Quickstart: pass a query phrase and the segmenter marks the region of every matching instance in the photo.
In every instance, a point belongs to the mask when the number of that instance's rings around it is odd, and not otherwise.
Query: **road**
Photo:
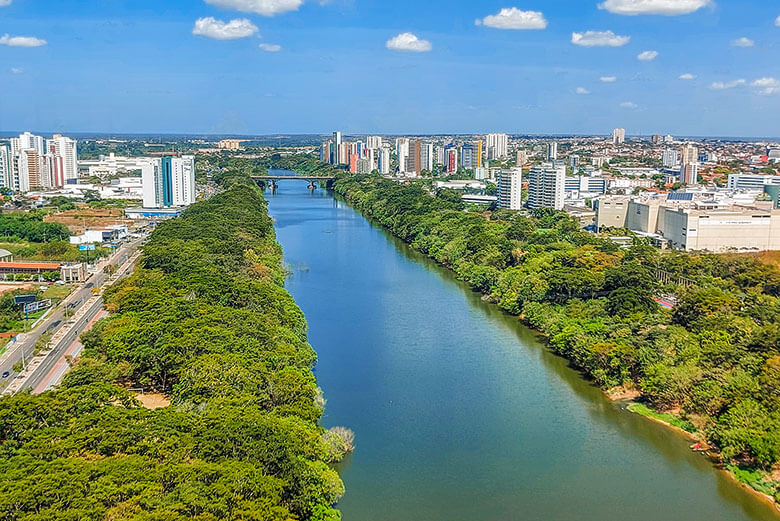
[[[73,292],[32,332],[18,335],[15,343],[0,359],[0,374],[8,370],[11,376],[0,380],[0,392],[4,391],[20,374],[12,369],[17,363],[21,362],[23,357],[27,364],[32,358],[36,343],[44,333],[56,331],[63,326],[65,309],[69,308],[74,312],[74,316],[78,316],[82,307],[94,297],[93,289],[100,288],[105,284],[107,277],[103,270],[107,262],[116,266],[124,265],[145,238],[140,238],[120,246],[111,258],[98,264],[97,273],[93,274],[89,279]],[[66,337],[56,345],[48,355],[46,361],[27,379],[33,382],[40,380],[61,357],[73,341],[78,337],[89,322],[102,307],[102,299],[98,299],[98,303],[94,302],[88,303],[91,309],[85,310],[85,315],[81,317]],[[36,386],[25,384],[25,388]],[[64,341],[73,337],[70,342]]]

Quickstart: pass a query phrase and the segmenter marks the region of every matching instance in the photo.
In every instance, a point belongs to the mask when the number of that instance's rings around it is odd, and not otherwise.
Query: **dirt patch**
[[[171,401],[170,397],[162,394],[150,393],[138,394],[135,397],[143,407],[152,410],[164,408],[170,405]]]
[[[29,284],[0,284],[0,294],[4,294],[4,293],[23,289],[25,290],[34,288],[34,286]]]
[[[628,400],[635,400],[641,396],[641,392],[633,387],[619,386],[606,391],[607,396],[613,401]]]
[[[125,219],[123,210],[115,208],[98,209],[80,208],[79,209],[59,212],[46,216],[44,220],[47,222],[52,222],[62,224],[68,227],[71,232],[82,232],[87,228],[101,228],[111,225],[120,224],[131,225],[132,221]]]

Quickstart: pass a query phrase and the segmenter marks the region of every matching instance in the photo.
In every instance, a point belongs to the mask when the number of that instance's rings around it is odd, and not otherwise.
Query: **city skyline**
[[[408,16],[410,4],[355,1],[316,2],[255,0],[171,1],[162,10],[150,1],[116,1],[107,6],[93,2],[13,0],[0,8],[0,88],[38,100],[33,108],[5,95],[0,102],[0,129],[7,131],[29,128],[52,132],[232,134],[324,134],[337,125],[347,134],[455,134],[480,133],[601,135],[616,127],[626,128],[629,135],[648,135],[658,132],[689,136],[772,137],[778,133],[772,116],[780,107],[780,68],[775,56],[780,42],[780,8],[761,1],[654,0],[640,4],[631,0],[524,2],[485,2],[473,6],[430,1]]]

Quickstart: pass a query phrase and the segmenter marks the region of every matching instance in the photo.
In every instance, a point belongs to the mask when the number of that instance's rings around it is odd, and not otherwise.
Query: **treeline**
[[[619,387],[640,390],[642,400],[663,411],[670,411],[686,420],[719,449],[726,460],[743,467],[770,470],[780,459],[780,270],[745,257],[660,252],[638,240],[632,248],[622,250],[613,243],[581,230],[576,220],[558,212],[543,210],[527,215],[505,211],[486,214],[465,213],[460,201],[414,184],[406,185],[372,176],[342,175],[333,189],[366,216],[371,217],[413,247],[453,270],[459,278],[511,314],[521,315],[524,321],[547,336],[552,349],[570,360],[606,389]],[[673,312],[662,309],[652,298],[659,295],[676,295],[680,300]],[[772,483],[769,491],[778,495],[777,483]],[[672,283],[661,284],[659,275]]]
[[[0,214],[0,240],[12,242],[20,240],[26,240],[32,242],[40,243],[56,241],[67,241],[70,236],[68,229],[64,225],[57,223],[48,223],[43,221],[44,216],[44,212],[33,212],[27,213],[17,212]]]
[[[63,520],[182,520],[337,521],[341,516],[333,507],[345,488],[330,463],[343,456],[344,444],[338,436],[318,426],[323,404],[311,369],[317,357],[308,343],[305,318],[283,286],[284,276],[281,251],[259,189],[237,181],[231,188],[207,201],[192,205],[181,218],[161,224],[150,238],[134,274],[105,293],[106,304],[112,315],[83,336],[85,352],[58,390],[35,396],[24,394],[0,400],[0,519],[15,521],[34,519]],[[137,388],[169,396],[172,405],[154,410],[142,407],[129,390]]]

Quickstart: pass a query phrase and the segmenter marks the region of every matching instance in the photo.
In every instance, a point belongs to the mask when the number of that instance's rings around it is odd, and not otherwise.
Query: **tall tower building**
[[[508,134],[488,134],[486,139],[487,149],[488,160],[504,158],[508,156]]]
[[[77,143],[75,140],[55,134],[52,139],[47,140],[46,153],[53,155],[55,159],[59,158],[59,160],[54,161],[57,168],[57,177],[63,181],[60,185],[52,182],[52,186],[56,186],[61,187],[70,180],[78,179],[78,162]]]
[[[396,141],[396,152],[398,163],[398,167],[399,173],[406,173],[407,169],[408,159],[410,150],[410,144],[408,138],[397,138]]]
[[[527,152],[524,150],[519,150],[517,151],[516,162],[516,166],[520,167],[525,166],[525,165],[528,161]]]
[[[509,170],[502,170],[499,175],[498,184],[498,204],[500,208],[512,210],[522,210],[522,168],[513,168]]]
[[[557,160],[558,156],[558,146],[557,142],[552,142],[547,145],[547,161],[553,161]]]
[[[694,163],[698,163],[698,148],[691,144],[687,144],[682,147],[681,156],[681,161],[682,165],[685,165]]]
[[[48,173],[45,166],[44,157],[35,149],[26,149],[21,152],[26,156],[27,162],[28,181],[30,189],[44,187],[49,185],[48,180]]]
[[[142,168],[143,201],[145,207],[154,208],[187,206],[195,202],[195,163],[194,156],[170,157],[152,160]]]
[[[34,135],[29,132],[25,132],[19,136],[19,145],[21,150],[31,149],[35,150],[42,155],[46,153],[44,142],[44,138],[41,136]]]
[[[0,144],[0,187],[10,187],[12,174],[11,171],[11,156],[9,147]]]
[[[625,129],[621,128],[616,128],[613,132],[613,144],[620,145],[625,143],[626,133]]]
[[[675,150],[668,149],[663,152],[662,161],[663,167],[668,168],[675,168],[680,162],[679,160],[680,154]]]
[[[444,166],[445,172],[452,174],[457,173],[458,167],[458,150],[454,144],[446,146],[444,150]]]
[[[422,169],[432,172],[434,169],[434,145],[430,143],[422,144],[421,157],[422,165]]]
[[[680,182],[684,184],[691,185],[697,185],[698,183],[699,163],[688,163],[681,166],[680,175]]]
[[[478,167],[478,149],[473,145],[469,143],[466,143],[461,146],[461,166],[465,169],[472,170]]]
[[[344,163],[346,159],[344,156],[343,145],[342,133],[339,131],[335,131],[333,135],[334,152],[333,163],[335,165],[340,165]]]
[[[409,143],[409,151],[407,163],[407,172],[419,175],[423,169],[422,162],[422,142],[418,140],[411,140]]]
[[[558,210],[563,209],[565,193],[565,177],[566,169],[565,165],[561,165],[555,166],[551,163],[546,163],[539,166],[532,167],[529,174],[529,192],[528,207],[532,209],[535,208],[552,208]]]

